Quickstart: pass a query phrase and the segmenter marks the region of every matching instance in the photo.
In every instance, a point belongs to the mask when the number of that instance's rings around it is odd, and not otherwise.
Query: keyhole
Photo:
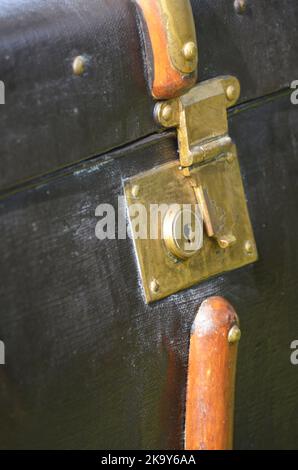
[[[192,228],[190,224],[188,224],[184,226],[184,236],[186,239],[188,244],[191,244],[194,239],[194,234],[192,230]]]

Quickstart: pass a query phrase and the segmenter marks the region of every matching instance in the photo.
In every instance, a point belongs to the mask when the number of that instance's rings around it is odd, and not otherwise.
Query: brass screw
[[[74,59],[73,63],[72,68],[73,66],[73,73],[78,76],[83,74],[85,72],[86,60],[83,56],[78,56]]]
[[[140,189],[139,185],[134,185],[132,188],[131,192],[133,197],[136,198],[138,197]]]
[[[183,47],[183,54],[184,58],[188,61],[191,61],[195,59],[197,52],[197,48],[194,42],[191,41],[191,42],[186,43]]]
[[[240,328],[236,325],[234,325],[230,330],[228,334],[228,341],[230,344],[234,344],[240,341],[241,337],[241,332]]]
[[[251,242],[250,241],[246,241],[245,244],[245,250],[247,254],[251,255],[253,252],[253,246]]]
[[[226,91],[226,95],[229,101],[234,101],[237,97],[237,91],[234,85],[229,85]]]
[[[242,14],[246,11],[247,5],[246,0],[235,0],[234,3],[234,7],[237,13],[238,14]]]
[[[167,122],[170,121],[173,115],[173,110],[171,106],[171,105],[168,104],[162,107],[161,116],[163,120],[163,121]]]
[[[155,294],[158,293],[158,292],[160,288],[159,282],[155,279],[153,279],[150,284],[150,286],[151,292]]]

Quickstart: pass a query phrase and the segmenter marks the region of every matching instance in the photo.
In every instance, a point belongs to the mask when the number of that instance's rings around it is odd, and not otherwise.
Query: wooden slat
[[[190,343],[187,389],[185,438],[185,449],[190,450],[228,450],[232,448],[233,440],[234,392],[238,342],[229,342],[229,333],[233,328],[237,328],[239,324],[237,314],[231,305],[222,297],[211,297],[203,302],[198,312],[192,327]]]
[[[161,7],[161,2],[158,0],[135,0],[141,9],[142,15],[145,22],[145,28],[148,32],[150,44],[146,44],[146,50],[150,51],[145,58],[145,69],[151,72],[153,76],[149,77],[152,95],[157,99],[169,99],[184,93],[182,92],[196,83],[196,73],[189,75],[180,72],[173,66],[169,52],[169,42],[166,29],[167,27]],[[185,4],[189,4],[189,0],[185,0]],[[143,35],[146,39],[146,34]]]

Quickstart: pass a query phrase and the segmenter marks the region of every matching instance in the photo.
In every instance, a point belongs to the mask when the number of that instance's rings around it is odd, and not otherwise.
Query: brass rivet
[[[195,59],[197,52],[197,48],[194,42],[190,41],[183,46],[183,54],[186,60],[191,61]]]
[[[133,197],[136,198],[138,197],[140,189],[139,185],[134,185],[132,188],[131,192]]]
[[[250,241],[246,241],[245,244],[245,249],[246,253],[250,255],[251,254],[253,253],[253,246],[251,242]]]
[[[166,122],[170,121],[172,117],[173,113],[173,109],[172,109],[171,105],[167,104],[168,105],[163,106],[161,114],[162,119]]]
[[[246,0],[235,0],[234,2],[234,6],[235,10],[238,14],[242,14],[246,11],[247,5]]]
[[[236,243],[236,237],[233,235],[232,234],[224,236],[217,240],[219,245],[222,249],[226,249],[230,247]]]
[[[237,97],[237,91],[234,85],[229,85],[226,91],[226,95],[229,101],[234,101]]]
[[[223,239],[218,240],[220,241],[218,242],[220,247],[224,249],[228,248],[229,247],[229,243],[227,239],[221,238]]]
[[[241,337],[241,332],[240,328],[236,325],[234,325],[230,330],[228,334],[228,341],[230,344],[234,344],[240,341]]]
[[[191,174],[190,169],[189,167],[186,167],[182,169],[183,175],[186,177],[190,177]]]
[[[229,152],[227,155],[227,161],[229,164],[233,163],[234,159],[234,157],[233,153]]]
[[[150,286],[151,292],[155,294],[158,293],[158,292],[160,288],[159,282],[155,279],[153,279],[150,284]]]
[[[82,56],[78,56],[74,59],[73,64],[73,73],[76,75],[82,75],[85,71],[86,59]]]

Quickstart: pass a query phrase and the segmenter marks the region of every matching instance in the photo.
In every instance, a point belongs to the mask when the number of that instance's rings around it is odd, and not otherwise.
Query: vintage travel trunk
[[[202,303],[215,296],[225,298],[238,314],[242,336],[238,349],[234,418],[233,449],[289,449],[298,447],[298,366],[292,356],[298,344],[298,243],[298,109],[296,88],[298,84],[298,1],[292,0],[73,0],[0,0],[0,79],[5,89],[5,104],[0,106],[0,221],[1,229],[0,338],[5,354],[5,364],[0,366],[0,449],[181,449],[190,444],[209,448],[203,442],[185,444],[187,419],[192,419],[192,408],[187,409],[190,342],[193,322]],[[179,213],[168,212],[163,226],[169,236],[164,240],[133,240],[136,230],[130,210],[134,204],[169,203],[192,204],[196,201],[201,209],[201,245],[188,253],[177,243],[174,227]],[[112,207],[115,211],[115,233],[105,226],[111,237],[103,238],[99,223]],[[205,411],[206,420],[222,394],[220,386]],[[221,371],[221,350],[214,347],[212,359]],[[196,358],[203,365],[204,352]]]

